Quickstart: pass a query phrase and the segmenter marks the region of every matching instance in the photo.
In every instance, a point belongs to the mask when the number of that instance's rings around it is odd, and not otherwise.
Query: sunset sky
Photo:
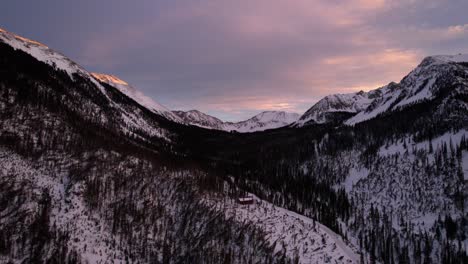
[[[114,74],[171,109],[198,109],[225,120],[240,120],[264,110],[281,110],[302,113],[324,95],[374,89],[393,81],[398,81],[420,62],[423,57],[436,54],[468,53],[468,0],[221,0],[147,0],[143,1],[113,0],[90,0],[70,1],[50,0],[32,1],[16,0],[3,2],[0,9],[0,27],[20,35],[37,40],[63,53],[91,71]]]

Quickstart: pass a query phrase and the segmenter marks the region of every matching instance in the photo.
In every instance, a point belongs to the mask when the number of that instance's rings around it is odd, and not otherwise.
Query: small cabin
[[[243,197],[239,197],[237,200],[239,204],[245,205],[249,205],[254,203],[254,200],[252,196],[245,196]]]

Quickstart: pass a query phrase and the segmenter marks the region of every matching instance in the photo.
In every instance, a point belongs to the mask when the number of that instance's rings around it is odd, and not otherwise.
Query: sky
[[[197,109],[228,121],[242,120],[262,111],[275,110],[303,113],[321,98],[330,94],[372,90],[393,81],[399,81],[427,55],[468,53],[468,1],[464,0],[207,0],[76,0],[16,0],[3,2],[0,11],[0,27],[15,33],[41,42],[66,55],[90,71],[116,75],[170,109],[183,110]]]

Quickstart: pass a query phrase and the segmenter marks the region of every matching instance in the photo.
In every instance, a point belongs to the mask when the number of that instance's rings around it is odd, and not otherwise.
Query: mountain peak
[[[41,46],[47,48],[48,48],[47,46],[40,42],[23,37],[10,32],[2,28],[0,28],[0,34],[7,35],[14,37],[16,39],[25,43],[28,43],[32,45]]]

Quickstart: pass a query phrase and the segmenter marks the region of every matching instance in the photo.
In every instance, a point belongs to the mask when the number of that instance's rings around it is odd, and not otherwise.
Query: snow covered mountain
[[[386,112],[400,110],[412,105],[427,101],[432,101],[438,98],[447,100],[458,94],[467,94],[466,84],[468,83],[466,76],[466,63],[468,63],[468,55],[459,54],[451,56],[433,56],[425,58],[415,69],[402,79],[399,84],[392,83],[379,89],[371,91],[376,94],[375,98],[367,108],[345,122],[346,124],[351,125],[367,120],[371,119]],[[459,100],[454,100],[450,104],[459,103]],[[441,110],[445,106],[449,106],[442,103]],[[462,108],[465,103],[461,103]]]
[[[258,114],[247,120],[238,122],[224,122],[219,119],[203,113],[197,110],[193,110],[189,111],[173,111],[178,115],[187,123],[189,124],[212,129],[228,131],[234,131],[242,133],[261,131],[283,127],[297,121],[300,115],[296,113],[290,113],[282,111],[265,111]]]
[[[224,126],[224,122],[221,120],[217,118],[201,112],[197,110],[190,110],[188,111],[173,111],[173,113],[180,117],[183,121],[184,123],[201,127],[211,129],[223,130]]]
[[[234,123],[228,122],[224,124],[224,130],[228,131],[247,132],[263,131],[265,130],[278,128],[286,126],[298,120],[300,115],[296,113],[290,113],[282,111],[265,111],[258,114],[247,120],[239,122]]]
[[[107,84],[116,88],[142,106],[157,114],[159,114],[167,118],[172,121],[181,122],[180,118],[167,108],[156,102],[151,98],[143,94],[142,92],[131,86],[126,82],[113,75],[104,74],[100,73],[91,73],[93,77],[99,81]]]
[[[324,123],[334,121],[344,121],[345,124],[352,125],[374,118],[377,116],[393,111],[400,110],[406,107],[426,101],[430,101],[435,99],[439,96],[447,96],[447,94],[456,94],[465,92],[463,88],[467,80],[463,77],[466,73],[463,63],[468,63],[468,55],[459,54],[451,56],[431,56],[424,59],[417,68],[416,68],[405,77],[398,84],[393,82],[383,87],[367,92],[360,91],[356,93],[331,95],[324,98],[311,107],[294,125],[299,126],[314,123]],[[447,85],[453,86],[451,90],[446,90]]]
[[[43,70],[60,75],[64,72],[68,78],[77,84],[84,86],[80,89],[72,89],[70,84],[70,89],[66,90],[60,91],[63,95],[54,94],[54,96],[61,97],[60,101],[64,104],[68,102],[67,106],[69,110],[79,115],[85,119],[89,119],[97,123],[101,123],[107,126],[113,126],[118,133],[132,134],[145,140],[149,137],[158,137],[169,141],[169,133],[165,130],[160,128],[159,121],[153,117],[143,113],[141,111],[135,102],[130,102],[122,99],[121,96],[127,96],[139,104],[149,108],[153,112],[170,120],[179,118],[167,110],[128,85],[123,85],[123,81],[119,81],[115,78],[109,78],[105,79],[103,75],[94,75],[86,70],[78,64],[65,56],[41,43],[14,34],[0,28],[0,42],[5,44],[17,51],[24,52],[36,60],[51,67],[54,70],[46,69]],[[117,94],[101,83],[97,76],[106,80],[105,84],[119,85]],[[42,93],[46,93],[48,88],[44,86]],[[103,110],[103,106],[109,109]]]

